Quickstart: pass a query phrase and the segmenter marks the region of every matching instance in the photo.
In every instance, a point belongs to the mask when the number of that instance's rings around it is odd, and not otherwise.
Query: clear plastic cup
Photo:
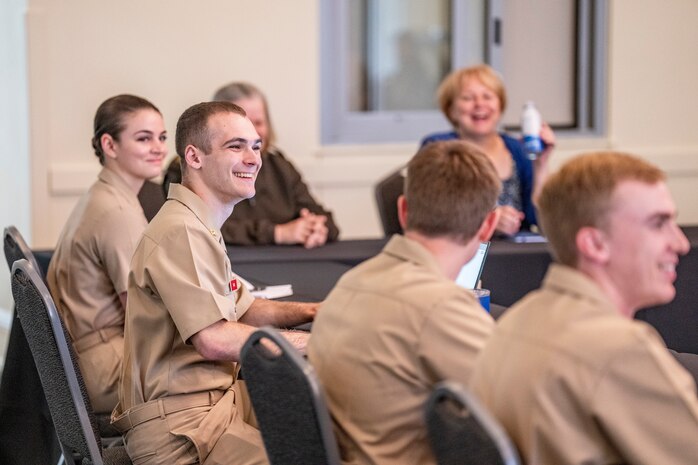
[[[488,312],[490,311],[490,289],[473,289],[472,291],[474,295],[479,301],[481,306]]]

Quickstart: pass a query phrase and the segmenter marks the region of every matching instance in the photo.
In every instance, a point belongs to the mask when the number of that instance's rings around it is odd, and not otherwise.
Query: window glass
[[[576,125],[575,100],[577,45],[576,0],[504,0],[501,38],[502,58],[501,69],[508,95],[508,107],[503,117],[503,123],[507,126],[518,126],[521,110],[524,103],[529,100],[535,101],[537,107],[547,122],[558,128],[569,128]]]
[[[605,97],[605,64],[607,0],[323,0],[321,4],[322,52],[322,143],[368,143],[418,141],[426,134],[451,128],[436,106],[436,90],[443,77],[453,69],[485,62],[501,72],[507,89],[508,103],[502,122],[505,128],[517,131],[522,105],[532,99],[544,117],[560,134],[601,134],[605,117],[602,103]]]
[[[350,87],[349,111],[397,111],[432,110],[436,108],[434,96],[439,83],[451,67],[451,51],[450,0],[429,1],[417,0],[364,0],[350,2],[350,16],[355,22],[349,26],[350,42],[349,59],[356,85]]]

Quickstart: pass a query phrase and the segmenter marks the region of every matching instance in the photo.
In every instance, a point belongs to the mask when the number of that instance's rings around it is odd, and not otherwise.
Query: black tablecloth
[[[303,293],[306,300],[322,300],[342,274],[350,267],[378,253],[386,243],[386,239],[342,241],[317,249],[306,250],[299,246],[279,246],[229,247],[229,254],[234,270],[245,276],[246,266],[252,265],[253,277],[268,284],[292,283],[295,289],[312,288]],[[482,277],[483,287],[490,289],[492,302],[508,308],[527,293],[538,288],[552,260],[546,243],[517,243],[506,241],[492,241]],[[698,259],[698,225],[683,228],[691,244],[691,251],[680,260],[676,284],[677,294],[672,303],[639,311],[636,317],[653,325],[661,334],[669,347],[680,352],[698,353]],[[337,264],[348,265],[338,269]]]
[[[233,264],[234,272],[255,284],[269,285],[291,284],[293,288],[293,296],[283,299],[285,300],[307,302],[316,302],[324,299],[342,274],[351,269],[351,265],[330,261],[317,261],[313,262],[270,262]]]
[[[375,255],[381,251],[388,239],[378,239],[350,240],[333,242],[314,249],[306,249],[299,245],[234,246],[228,244],[227,249],[234,269],[239,265],[248,263],[289,262],[297,263],[302,262],[337,262],[353,266]]]
[[[338,241],[316,249],[307,250],[300,246],[227,246],[234,272],[266,284],[292,284],[299,300],[318,301],[324,299],[341,275],[354,265],[377,254],[386,243],[387,239]],[[490,289],[492,302],[507,307],[511,305],[529,292],[539,287],[551,259],[547,245],[542,243],[517,243],[493,240],[482,276],[483,287]],[[683,228],[691,244],[691,252],[680,260],[676,284],[677,295],[674,301],[666,305],[638,312],[637,317],[656,327],[670,348],[683,352],[698,353],[698,337],[695,332],[698,327],[698,226]],[[52,251],[40,251],[35,253],[41,266],[46,269]]]

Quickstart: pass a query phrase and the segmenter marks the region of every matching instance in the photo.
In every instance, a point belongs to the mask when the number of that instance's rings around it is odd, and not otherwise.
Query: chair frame
[[[521,461],[517,450],[504,429],[495,418],[481,403],[473,393],[466,389],[459,383],[451,381],[443,381],[436,385],[425,406],[425,416],[428,425],[428,419],[431,414],[435,414],[437,405],[443,402],[451,402],[456,405],[458,409],[474,417],[478,423],[491,439],[498,451],[502,461],[506,465],[520,465]],[[433,440],[434,434],[430,431],[429,437]]]
[[[40,267],[33,253],[21,234],[15,226],[9,226],[4,229],[3,237],[4,239],[4,246],[6,245],[9,237],[14,242],[13,246],[16,246],[23,258],[29,261],[36,271],[42,275]],[[10,262],[11,258],[7,254],[7,250],[5,250],[5,254],[9,269],[11,270],[14,262]]]
[[[295,369],[302,373],[310,388],[314,412],[326,457],[328,465],[341,465],[339,450],[334,433],[333,426],[322,387],[313,368],[298,351],[274,328],[265,326],[254,332],[244,344],[241,353],[242,366],[244,374],[244,360],[250,351],[258,350],[262,339],[267,339],[274,343],[281,352],[279,356],[271,355],[267,349],[261,348],[267,352],[262,355],[272,359],[284,358],[292,364]],[[247,381],[249,386],[249,378]]]
[[[73,405],[79,421],[82,434],[90,457],[85,457],[95,465],[103,465],[103,450],[95,433],[88,409],[88,400],[83,394],[78,379],[77,367],[70,352],[70,342],[66,337],[62,321],[49,292],[43,280],[38,273],[26,259],[22,259],[15,262],[12,267],[12,275],[13,279],[17,273],[24,273],[31,283],[41,298],[48,317],[52,332],[52,337],[59,355]],[[67,464],[74,465],[73,451],[64,444],[60,437],[60,429],[56,423],[55,415],[59,414],[51,407],[53,403],[49,402],[49,407],[56,431],[59,435],[59,441],[64,458]],[[20,304],[16,303],[17,314],[22,324],[30,324],[26,321],[27,317],[20,308]],[[42,385],[45,385],[43,370],[37,366]],[[33,356],[35,348],[30,344]]]

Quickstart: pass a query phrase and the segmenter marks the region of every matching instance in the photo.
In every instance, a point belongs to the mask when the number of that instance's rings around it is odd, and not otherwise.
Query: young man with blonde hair
[[[498,325],[476,363],[471,386],[486,406],[498,417],[530,465],[621,463],[674,465],[695,463],[698,452],[698,402],[694,380],[669,354],[659,334],[648,324],[631,319],[638,309],[671,301],[675,294],[676,265],[690,245],[676,223],[676,209],[660,169],[628,154],[605,152],[589,154],[571,160],[546,182],[539,199],[539,218],[557,263],[551,266],[540,289],[527,295],[499,320]]]
[[[307,353],[326,391],[331,413],[334,419],[343,462],[354,464],[435,464],[435,459],[427,441],[423,415],[424,404],[433,386],[444,379],[468,382],[475,357],[492,330],[493,321],[470,292],[456,285],[454,281],[462,266],[473,257],[481,242],[489,239],[498,220],[494,209],[500,186],[496,171],[487,156],[471,145],[461,141],[433,143],[421,149],[408,165],[405,192],[398,202],[399,219],[405,231],[404,236],[395,235],[379,255],[363,263],[344,275],[323,304],[313,328]]]

